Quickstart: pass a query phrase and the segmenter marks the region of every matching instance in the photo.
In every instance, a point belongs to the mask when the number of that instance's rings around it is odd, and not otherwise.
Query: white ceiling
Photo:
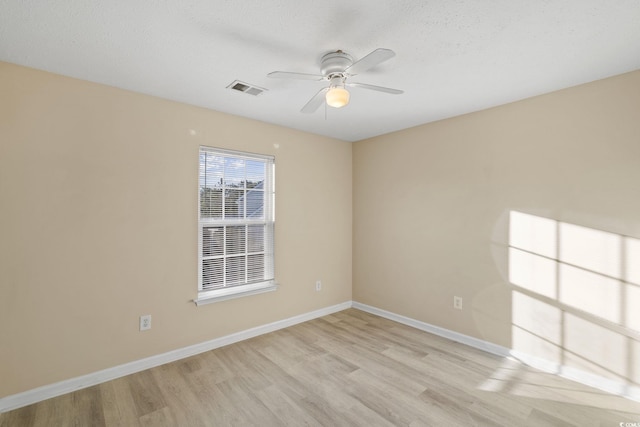
[[[622,73],[640,69],[640,0],[377,0],[260,0],[0,0],[0,56],[1,60],[345,140],[353,141],[518,100]],[[357,60],[380,46],[397,52],[395,57],[351,80],[405,90],[404,94],[396,95],[351,88],[351,103],[342,109],[322,108],[312,115],[300,113],[300,109],[326,82],[266,78],[267,73],[275,70],[318,73],[321,55],[341,48]],[[256,97],[225,88],[237,79],[269,90]]]

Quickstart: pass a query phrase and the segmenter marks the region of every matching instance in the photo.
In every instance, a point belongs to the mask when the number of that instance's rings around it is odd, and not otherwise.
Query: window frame
[[[206,146],[200,146],[198,152],[198,237],[198,275],[197,298],[193,300],[197,306],[246,296],[275,291],[278,286],[275,280],[275,244],[274,240],[275,228],[275,156],[237,151]],[[264,225],[265,234],[263,254],[265,258],[265,272],[263,280],[255,282],[246,282],[241,284],[227,285],[214,289],[205,289],[203,283],[204,260],[212,259],[203,254],[204,228],[221,227],[224,231],[225,237],[229,231],[227,227],[242,226],[247,227],[246,233],[249,233],[248,226]],[[247,196],[252,189],[247,187],[246,167],[243,181],[245,204],[242,209],[243,218],[225,218],[224,201],[220,207],[221,218],[209,217],[203,219],[201,200],[202,189],[203,165],[201,158],[203,153],[222,158],[223,166],[230,159],[265,163],[265,173],[261,191],[264,191],[263,202],[263,219],[246,218]],[[243,251],[231,255],[248,257],[252,254],[247,243]],[[233,258],[228,252],[226,241],[222,246],[223,255],[221,259]],[[227,186],[225,172],[223,172],[221,189],[223,193],[231,188]],[[226,281],[227,272],[226,266],[222,273],[223,280]],[[250,268],[245,265],[245,269]]]

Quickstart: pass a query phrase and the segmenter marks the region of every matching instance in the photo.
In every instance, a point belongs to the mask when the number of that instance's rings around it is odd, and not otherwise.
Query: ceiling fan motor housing
[[[353,58],[348,54],[339,50],[338,51],[329,53],[323,56],[321,60],[321,71],[324,76],[327,77],[331,76],[333,74],[342,74],[349,67],[353,64]]]

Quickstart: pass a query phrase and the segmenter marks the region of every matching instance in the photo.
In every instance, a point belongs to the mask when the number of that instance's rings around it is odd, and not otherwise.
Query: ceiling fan
[[[322,74],[311,74],[281,71],[270,72],[267,76],[273,78],[284,78],[320,81],[325,80],[329,82],[329,86],[322,89],[313,96],[300,111],[304,113],[314,113],[325,100],[330,107],[339,108],[349,104],[350,92],[344,87],[357,87],[392,94],[403,94],[402,90],[395,89],[367,84],[346,81],[352,76],[362,73],[395,56],[395,52],[388,49],[378,48],[354,63],[352,56],[340,50],[328,53],[322,57],[320,70]]]

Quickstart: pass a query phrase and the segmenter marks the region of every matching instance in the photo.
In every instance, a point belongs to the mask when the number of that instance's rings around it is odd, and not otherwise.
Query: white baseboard
[[[354,301],[352,307],[369,313],[401,323],[429,333],[455,341],[483,351],[503,357],[511,357],[509,349],[489,342],[472,337],[456,332],[427,323],[384,310]]]
[[[416,328],[423,331],[502,357],[511,357],[535,368],[617,395],[640,402],[640,388],[608,379],[570,367],[563,366],[532,356],[520,353],[492,343],[371,306],[353,301],[348,301],[342,303],[264,325],[208,341],[128,363],[82,376],[73,378],[20,393],[0,398],[0,413],[15,409],[44,400],[88,387],[218,348],[347,309],[351,307]]]
[[[514,350],[511,350],[511,356],[525,364],[545,372],[551,373],[564,378],[598,389],[607,393],[624,397],[628,399],[640,402],[640,387],[600,376],[574,367],[564,365]]]
[[[352,307],[369,313],[401,323],[469,346],[478,349],[503,357],[509,357],[517,360],[527,365],[545,372],[549,372],[564,378],[616,395],[635,401],[640,401],[640,387],[605,378],[570,366],[565,366],[534,356],[526,354],[479,339],[397,314],[354,301]]]
[[[188,357],[251,338],[320,317],[338,312],[351,307],[351,300],[339,304],[299,315],[208,341],[135,361],[99,371],[30,390],[20,393],[0,398],[0,413],[15,409],[58,396],[85,388],[141,371]]]

